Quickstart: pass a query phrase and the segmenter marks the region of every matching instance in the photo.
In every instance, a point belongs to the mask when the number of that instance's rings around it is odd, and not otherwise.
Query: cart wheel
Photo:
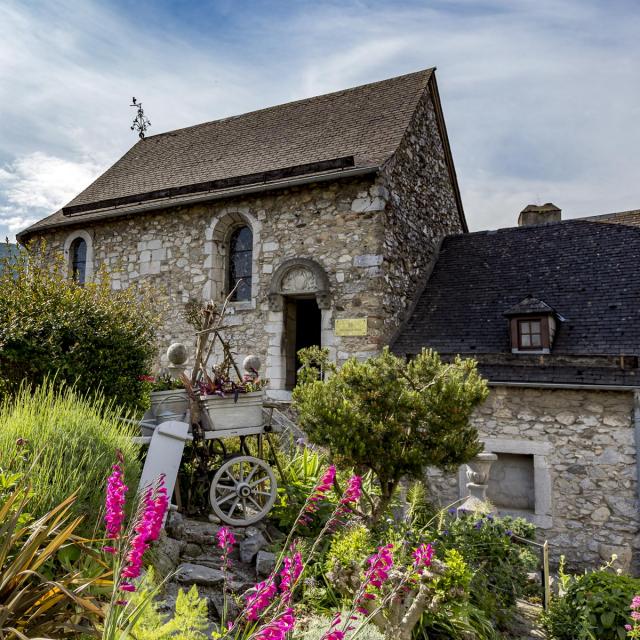
[[[210,501],[215,514],[226,524],[241,526],[247,526],[256,522],[265,517],[275,502],[277,486],[274,474],[270,466],[262,460],[253,456],[239,455],[231,458],[224,462],[213,478],[210,491]]]

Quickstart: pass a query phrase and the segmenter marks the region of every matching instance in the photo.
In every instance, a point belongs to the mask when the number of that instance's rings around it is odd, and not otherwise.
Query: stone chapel
[[[192,342],[189,328],[181,317],[184,304],[191,298],[222,300],[239,281],[231,306],[234,342],[241,356],[254,352],[261,357],[272,397],[286,399],[295,383],[297,350],[316,343],[329,348],[338,364],[353,354],[363,357],[377,352],[402,323],[426,275],[437,244],[443,236],[467,230],[437,87],[434,68],[383,81],[144,138],[68,205],[19,234],[21,243],[46,236],[48,250],[63,250],[76,277],[88,280],[98,265],[107,265],[115,290],[145,281],[164,293],[171,308],[158,340],[163,352],[171,341]]]

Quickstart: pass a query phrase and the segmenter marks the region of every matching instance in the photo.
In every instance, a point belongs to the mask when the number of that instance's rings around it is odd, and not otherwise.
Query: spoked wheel
[[[210,501],[215,514],[226,524],[241,526],[246,526],[255,523],[265,517],[275,502],[277,487],[276,479],[270,466],[262,460],[253,456],[241,455],[229,459],[223,463],[216,473],[212,481],[210,492]]]

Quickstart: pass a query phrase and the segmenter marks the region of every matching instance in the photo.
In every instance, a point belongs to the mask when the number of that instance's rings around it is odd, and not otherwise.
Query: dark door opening
[[[299,350],[314,345],[321,346],[321,311],[317,304],[315,298],[294,298],[286,300],[285,319],[286,353],[286,390],[294,389],[297,379],[297,371],[301,365],[297,354]]]

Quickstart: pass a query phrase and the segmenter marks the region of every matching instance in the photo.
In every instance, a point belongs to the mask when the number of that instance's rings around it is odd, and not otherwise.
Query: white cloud
[[[553,201],[569,215],[585,215],[640,206],[636,175],[640,172],[640,83],[636,82],[640,59],[640,14],[631,2],[614,3],[592,0],[460,0],[452,2],[332,0],[292,3],[255,3],[248,7],[225,0],[223,26],[209,32],[209,27],[186,22],[185,12],[162,17],[162,3],[148,5],[149,19],[138,20],[112,4],[91,0],[32,1],[4,0],[0,3],[0,206],[12,208],[0,218],[0,236],[8,225],[2,220],[46,215],[71,198],[136,142],[129,125],[134,113],[129,105],[132,94],[141,99],[152,122],[151,134],[306,96],[368,82],[430,66],[438,66],[438,80],[469,225],[474,229],[513,225],[518,211],[531,201]]]
[[[47,155],[41,152],[36,152],[17,159],[0,172],[0,185],[5,193],[6,202],[17,210],[39,209],[52,212],[70,200],[83,188],[89,185],[99,175],[100,167],[90,160],[75,162]]]

